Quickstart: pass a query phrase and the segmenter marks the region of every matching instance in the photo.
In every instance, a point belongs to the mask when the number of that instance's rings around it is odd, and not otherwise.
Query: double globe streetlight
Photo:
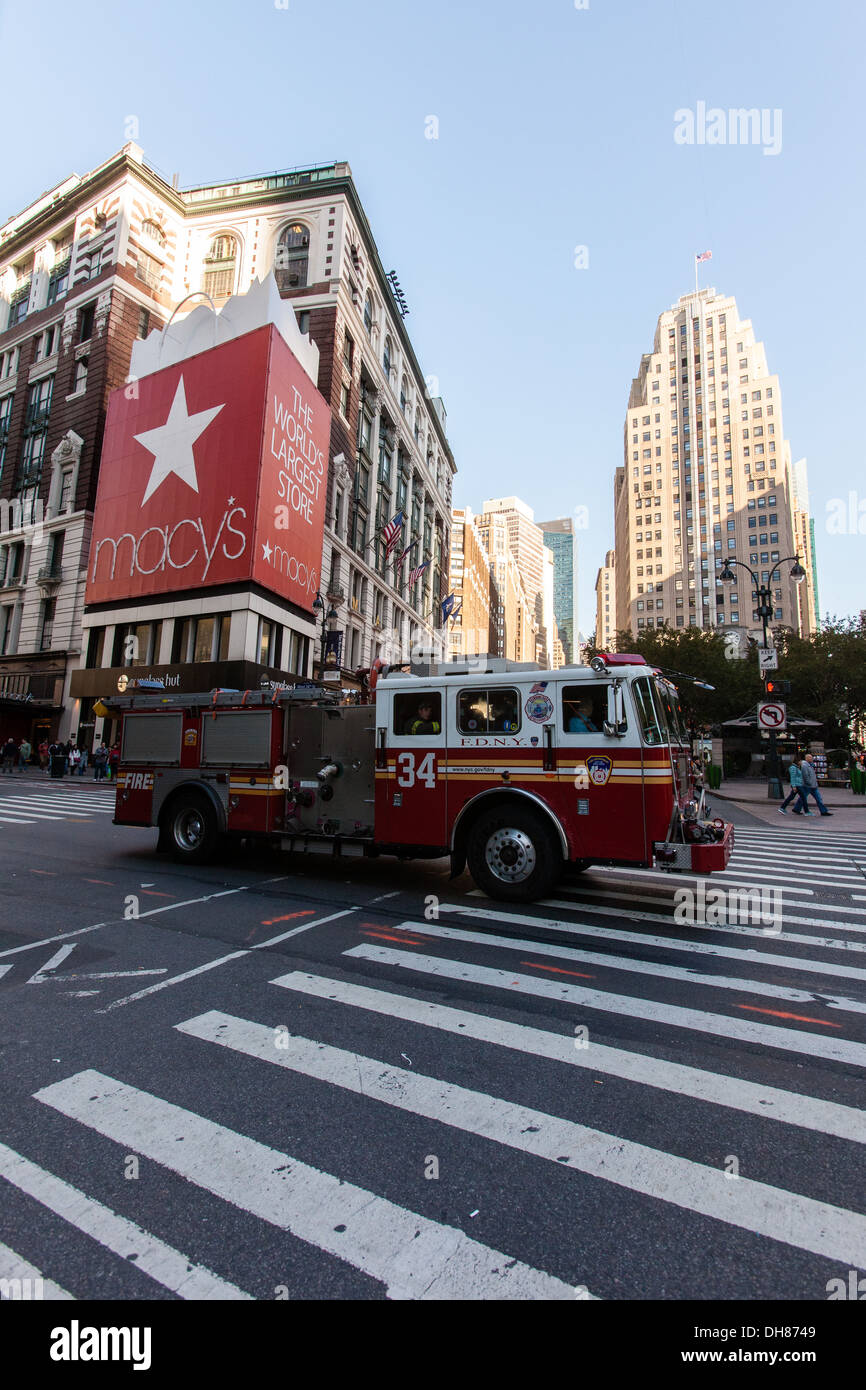
[[[338,614],[329,594],[328,597],[329,607],[318,590],[312,605],[314,612],[321,614],[321,645],[320,668],[320,680],[324,678],[325,664],[325,654],[326,638],[329,626],[336,622]]]
[[[763,649],[769,649],[769,629],[768,624],[774,613],[774,606],[772,590],[773,577],[783,564],[793,560],[794,564],[790,572],[790,578],[800,585],[808,576],[797,555],[780,559],[768,573],[768,579],[762,584],[757,573],[744,563],[732,558],[726,559],[718,577],[724,583],[736,583],[736,577],[731,567],[735,565],[745,569],[751,576],[757,601],[757,612],[762,621],[763,637]],[[768,796],[780,799],[782,792],[775,731],[771,730],[769,737],[769,767]]]

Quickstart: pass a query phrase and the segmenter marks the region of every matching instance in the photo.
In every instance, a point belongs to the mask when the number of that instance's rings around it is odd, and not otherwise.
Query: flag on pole
[[[407,582],[409,588],[412,588],[426,568],[430,566],[430,561],[428,560],[410,570]]]
[[[401,552],[394,561],[395,570],[399,569],[403,561],[418,542],[417,539],[410,542]]]
[[[443,599],[441,604],[442,618],[443,623],[447,621],[452,614],[456,601],[456,595],[452,592]]]
[[[400,510],[392,520],[383,527],[381,534],[383,542],[385,545],[385,556],[388,557],[396,545],[401,533],[403,524],[403,514]]]
[[[712,259],[712,251],[705,251],[705,252],[697,254],[695,258],[697,263],[700,263]]]

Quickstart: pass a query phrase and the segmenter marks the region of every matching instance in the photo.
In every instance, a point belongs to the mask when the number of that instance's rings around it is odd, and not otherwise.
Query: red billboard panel
[[[112,393],[107,413],[86,592],[87,604],[138,598],[243,581],[255,582],[309,612],[320,580],[330,426],[330,409],[273,325],[268,325],[150,375]]]

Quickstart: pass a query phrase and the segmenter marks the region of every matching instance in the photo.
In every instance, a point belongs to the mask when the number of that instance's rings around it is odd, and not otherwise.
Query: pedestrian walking
[[[792,800],[798,803],[794,809],[794,814],[803,814],[810,815],[803,787],[802,762],[802,757],[798,753],[794,758],[788,770],[788,774],[791,790],[789,794],[778,808],[780,813],[787,814],[787,809]]]
[[[25,737],[20,743],[18,751],[18,767],[19,773],[23,773],[25,767],[30,761],[32,754],[32,745]]]
[[[120,758],[120,753],[119,746],[116,742],[110,749],[108,757],[108,764],[109,780],[116,781],[117,771]]]
[[[79,777],[83,777],[86,771],[88,763],[88,752],[87,748],[83,748],[79,750],[80,752],[80,759],[78,767],[78,773]]]
[[[809,796],[813,796],[822,816],[829,816],[833,814],[825,806],[818,786],[817,775],[813,763],[813,754],[806,754],[802,766],[804,801],[808,802]]]
[[[75,775],[79,768],[81,759],[81,752],[74,744],[69,751],[68,766],[70,775]]]
[[[41,770],[47,774],[49,769],[49,744],[47,740],[43,739],[38,746],[39,761]]]
[[[2,770],[3,774],[13,775],[18,751],[14,739],[10,736],[3,745],[2,750]]]

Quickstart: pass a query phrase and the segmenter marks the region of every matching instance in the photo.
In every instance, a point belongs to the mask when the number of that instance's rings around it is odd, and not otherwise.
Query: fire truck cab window
[[[638,720],[640,725],[644,743],[648,745],[659,745],[666,741],[662,732],[662,726],[657,708],[654,702],[652,688],[648,679],[640,678],[633,683],[633,689]]]
[[[457,703],[457,720],[459,732],[464,735],[515,734],[519,732],[521,719],[519,692],[513,688],[478,688],[459,691]]]
[[[441,693],[421,692],[396,694],[394,698],[394,733],[399,735],[420,736],[441,733]]]
[[[608,720],[608,696],[609,686],[605,684],[582,684],[578,685],[564,686],[562,690],[562,722],[564,733],[602,733],[604,721]]]

